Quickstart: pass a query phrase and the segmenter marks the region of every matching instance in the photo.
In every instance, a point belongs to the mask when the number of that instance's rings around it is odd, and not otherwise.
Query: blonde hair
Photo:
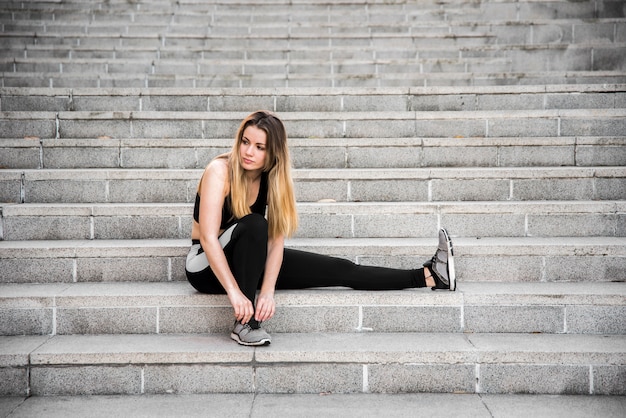
[[[245,129],[251,125],[266,132],[266,158],[263,172],[268,173],[268,207],[267,211],[268,227],[268,234],[270,238],[282,235],[290,237],[296,231],[298,224],[298,218],[293,183],[291,175],[291,162],[287,142],[287,135],[283,123],[279,118],[267,111],[258,111],[251,114],[243,120],[238,130],[234,145],[229,156],[230,192],[231,207],[235,218],[241,218],[251,212],[247,202],[247,183],[244,170],[240,163],[240,147]]]

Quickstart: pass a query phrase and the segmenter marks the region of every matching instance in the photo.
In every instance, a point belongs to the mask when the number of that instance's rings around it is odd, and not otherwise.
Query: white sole
[[[231,333],[231,339],[232,339],[238,343],[238,344],[246,346],[261,346],[268,345],[272,342],[271,341],[270,339],[263,339],[257,342],[251,342],[253,343],[243,341],[239,338],[238,334],[234,333]]]
[[[456,282],[454,261],[453,246],[450,238],[448,234],[446,229],[442,229],[444,233],[446,240],[446,247],[448,255],[447,264],[448,269],[449,287],[450,292],[456,290]]]

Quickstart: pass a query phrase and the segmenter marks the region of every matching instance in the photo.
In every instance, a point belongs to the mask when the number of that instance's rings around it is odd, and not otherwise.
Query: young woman
[[[231,152],[217,157],[208,164],[198,185],[193,217],[192,244],[186,263],[186,274],[191,285],[200,292],[211,294],[226,294],[234,310],[235,324],[230,337],[242,345],[264,345],[270,343],[270,336],[260,327],[260,323],[273,317],[275,310],[274,293],[276,289],[298,289],[314,287],[343,286],[364,290],[387,290],[421,287],[455,290],[455,279],[452,244],[445,228],[439,231],[439,245],[434,256],[419,269],[407,270],[358,265],[344,259],[284,248],[284,239],[295,232],[298,222],[286,133],[283,123],[274,115],[265,111],[259,111],[250,115],[241,123]]]

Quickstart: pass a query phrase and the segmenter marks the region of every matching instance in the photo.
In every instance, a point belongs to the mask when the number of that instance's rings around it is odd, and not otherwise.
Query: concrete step
[[[298,203],[298,211],[300,223],[296,238],[392,238],[431,237],[441,224],[459,236],[496,237],[605,237],[626,236],[626,200],[608,201],[564,201],[486,202],[388,203],[384,202],[316,203]],[[190,236],[193,207],[192,203],[146,204],[41,204],[28,204],[0,205],[1,224],[0,237],[5,240],[148,239],[184,239]]]
[[[62,34],[52,37],[48,50],[55,53],[29,55],[28,45],[34,43],[21,34],[9,34],[8,41],[13,44],[13,54],[4,53],[5,58],[0,58],[0,71],[7,72],[71,73],[182,74],[188,75],[209,74],[216,76],[231,74],[243,76],[258,73],[277,72],[282,75],[315,74],[374,74],[383,73],[438,72],[559,71],[624,71],[626,63],[620,57],[626,48],[626,43],[600,43],[517,45],[494,45],[490,37],[477,35],[467,36],[448,35],[418,36],[387,35],[374,38],[370,35],[319,40],[319,36],[296,38],[289,35],[282,37],[251,38],[244,37],[232,39],[207,35],[200,37],[181,36],[181,38],[149,36],[136,38],[115,36],[81,35],[72,37]],[[79,52],[93,48],[96,52],[94,57],[82,52],[75,54],[67,47],[73,44],[83,44]],[[59,52],[54,49],[56,38],[66,42]],[[243,56],[236,47],[248,47],[252,49]],[[220,55],[201,53],[206,49],[222,52]],[[40,36],[33,35],[37,42],[46,42]],[[268,49],[268,56],[263,59],[261,51]],[[350,49],[356,47],[360,48],[358,55]],[[175,47],[179,48],[177,54],[169,51]],[[425,49],[421,54],[417,52],[423,45]],[[33,51],[46,50],[40,46]],[[161,46],[167,48],[161,54]],[[103,50],[111,52],[103,56]]]
[[[570,5],[566,2],[523,2],[420,4],[395,3],[390,5],[358,3],[312,5],[284,4],[279,8],[262,4],[212,5],[205,9],[186,4],[133,7],[113,5],[94,7],[90,5],[46,6],[44,14],[35,6],[31,12],[21,3],[9,4],[0,18],[5,59],[0,67],[7,72],[2,78],[3,85],[80,86],[132,85],[138,87],[158,85],[199,87],[206,86],[329,85],[333,86],[368,85],[373,87],[410,84],[545,83],[549,78],[525,73],[583,71],[616,71],[623,82],[626,62],[622,58],[626,45],[624,12],[619,2],[601,2]],[[24,79],[11,72],[32,72]],[[70,76],[83,72],[83,78],[74,80]],[[444,79],[437,78],[442,72],[452,72]],[[114,75],[120,72],[141,73],[137,75]],[[246,24],[237,23],[242,17],[246,15]],[[212,74],[204,79],[196,74]],[[555,74],[551,80],[564,78]],[[45,79],[45,83],[28,78]],[[101,79],[97,76],[115,74]]]
[[[322,169],[293,169],[293,177],[296,184],[296,199],[300,202],[314,202],[329,199],[339,202],[433,202],[456,201],[612,200],[626,200],[626,188],[623,180],[626,175],[626,167],[525,167],[495,168],[484,168]],[[178,170],[156,169],[137,170],[121,169],[71,169],[67,170],[0,170],[0,201],[11,203],[182,203],[194,202],[198,180],[203,170]]]
[[[2,351],[3,392],[8,395],[73,395],[199,393],[403,393],[410,392],[478,393],[609,394],[624,394],[623,378],[624,336],[585,335],[402,333],[321,334],[317,333],[274,334],[270,347],[250,348],[238,346],[225,335],[110,335],[35,337],[11,337],[0,340]]]
[[[496,44],[493,34],[476,30],[459,32],[448,26],[448,30],[444,32],[440,29],[432,32],[408,31],[404,33],[366,30],[354,33],[342,26],[340,33],[331,33],[332,29],[316,26],[304,31],[292,31],[287,24],[280,24],[262,28],[263,33],[254,33],[239,26],[240,33],[233,33],[228,29],[221,33],[219,27],[208,29],[206,22],[204,26],[171,28],[166,25],[151,26],[133,25],[132,28],[123,26],[100,33],[89,29],[66,27],[56,30],[46,27],[26,31],[12,30],[11,24],[3,36],[11,50],[16,52],[15,58],[24,58],[24,49],[34,45],[52,47],[60,44],[62,50],[74,45],[80,49],[88,48],[114,50],[119,47],[142,50],[163,48],[167,51],[177,47],[183,50],[204,48],[235,52],[238,46],[251,47],[250,54],[239,53],[234,55],[241,58],[258,56],[263,47],[268,47],[268,58],[285,57],[279,51],[301,50],[293,58],[306,55],[303,50],[331,52],[336,47],[338,52],[347,52],[350,47],[362,47],[369,51],[384,50],[385,45],[398,52],[404,46],[426,45],[428,50],[441,48],[448,49],[471,48]],[[575,49],[595,46],[601,49],[619,47],[621,42],[600,41],[592,37],[572,45]],[[520,49],[520,45],[511,43],[498,46],[497,50]],[[557,48],[565,44],[554,43]],[[161,58],[159,54],[151,58]],[[612,22],[614,28],[618,22]],[[412,57],[419,56],[413,52]],[[390,56],[383,54],[380,58]]]
[[[260,88],[256,89],[168,88],[147,88],[143,89],[121,88],[96,89],[90,88],[4,88],[1,93],[0,110],[5,112],[34,111],[39,112],[96,111],[107,112],[112,110],[136,112],[149,111],[174,112],[237,112],[253,106],[281,113],[302,112],[387,112],[478,111],[585,109],[626,109],[626,84],[598,85],[574,85],[560,84],[559,85],[527,86],[415,87],[380,88],[375,89],[345,88]]]
[[[302,12],[294,11],[284,19],[280,16],[282,9],[273,9],[274,21],[254,20],[255,25],[246,26],[221,18],[217,13],[208,18],[207,13],[188,13],[181,11],[161,15],[135,14],[134,21],[89,19],[83,12],[82,19],[62,17],[49,21],[54,11],[36,18],[23,14],[18,11],[0,13],[0,24],[10,49],[19,45],[11,39],[21,38],[19,43],[26,44],[28,37],[34,33],[44,38],[43,43],[27,43],[27,50],[37,51],[39,46],[46,48],[46,37],[54,38],[61,34],[82,38],[89,34],[95,37],[116,35],[122,37],[158,35],[162,37],[177,36],[197,37],[201,34],[227,38],[247,37],[252,39],[264,36],[282,36],[289,35],[295,39],[310,36],[328,39],[336,46],[341,45],[334,43],[348,37],[360,37],[369,36],[373,39],[383,39],[389,36],[416,38],[444,36],[492,38],[486,42],[501,45],[519,45],[599,43],[622,42],[626,39],[623,31],[624,19],[618,16],[588,20],[577,18],[570,19],[544,18],[538,16],[528,20],[491,20],[487,22],[476,20],[471,21],[453,20],[442,21],[440,16],[428,16],[421,4],[422,20],[410,20],[408,12],[403,18],[385,21],[379,11],[362,19],[354,19],[359,8],[351,7],[349,13],[352,19],[345,21],[326,19],[318,15],[318,19],[304,20],[307,14],[310,18],[316,13],[310,9]],[[84,48],[77,44],[70,46],[73,52],[79,51]],[[213,18],[213,22],[207,26],[207,21]],[[62,50],[64,45],[55,45]],[[159,50],[167,50],[166,46]],[[103,46],[93,46],[97,49]]]
[[[478,137],[545,137],[568,136],[622,136],[626,130],[626,108],[614,109],[567,109],[484,111],[420,111],[314,112],[284,112],[280,115],[291,138],[346,138],[453,137],[473,138]],[[215,139],[232,137],[248,112],[169,112],[147,111],[134,112],[124,111],[90,112],[0,112],[0,135],[5,138],[35,137],[40,138],[198,138]]]
[[[168,64],[168,59],[193,58],[192,62],[202,63],[204,59],[240,60],[253,66],[262,60],[262,47],[268,48],[266,59],[294,63],[315,59],[334,61],[366,59],[370,60],[411,59],[415,62],[420,60],[480,57],[509,57],[522,71],[527,64],[514,59],[520,54],[547,55],[559,59],[541,68],[554,68],[575,62],[564,58],[582,56],[590,59],[589,64],[579,60],[577,66],[595,64],[595,69],[619,69],[621,59],[610,59],[610,51],[621,51],[626,40],[622,33],[626,19],[603,24],[596,24],[588,28],[579,28],[586,36],[580,37],[577,43],[560,39],[537,42],[513,38],[515,42],[499,41],[495,34],[477,31],[460,33],[448,25],[447,31],[437,30],[420,33],[409,28],[409,33],[378,33],[372,29],[359,33],[350,33],[342,27],[342,33],[331,34],[329,29],[315,27],[308,33],[295,34],[284,28],[267,28],[268,34],[256,35],[246,34],[233,34],[207,33],[206,28],[190,28],[188,33],[170,33],[163,27],[132,28],[134,33],[89,33],[85,31],[70,33],[65,31],[51,32],[4,32],[2,38],[7,46],[1,62],[10,62],[8,58],[15,59],[13,69],[17,71],[27,70],[37,64],[44,68],[52,62],[65,63],[62,67],[42,71],[72,71],[72,63],[79,64],[84,61],[98,63],[104,58],[111,60],[111,72],[120,72],[121,65],[138,61],[152,60],[157,64],[161,60]],[[249,51],[242,52],[236,47],[250,47]],[[363,48],[358,52],[349,50],[355,47]],[[594,29],[603,33],[594,34]]]
[[[606,46],[625,42],[624,19],[597,19],[592,22],[577,20],[490,21],[488,25],[475,22],[400,22],[392,24],[358,23],[332,23],[320,22],[297,24],[272,23],[264,25],[260,23],[249,27],[214,25],[208,28],[206,23],[173,25],[148,23],[93,22],[78,24],[74,22],[16,21],[1,19],[0,24],[7,49],[0,51],[0,56],[16,58],[53,58],[90,59],[94,58],[123,59],[139,58],[162,59],[182,58],[209,59],[260,59],[260,52],[255,49],[239,51],[232,45],[232,39],[243,43],[263,37],[289,36],[297,47],[302,38],[325,39],[335,48],[322,55],[319,47],[307,51],[297,48],[284,51],[271,50],[266,58],[332,57],[336,59],[347,58],[374,58],[385,59],[406,57],[435,58],[455,58],[475,50],[475,46],[490,45],[493,51],[506,49],[507,45],[515,46],[528,45],[536,46],[560,44]],[[200,33],[208,41],[216,37],[224,40],[213,49],[189,45],[184,48],[169,46],[182,37],[197,39]],[[368,47],[359,51],[351,51],[345,47],[348,39]],[[408,42],[421,46],[418,51],[403,51],[397,47]],[[159,37],[161,43],[138,42],[132,38],[154,38]],[[105,41],[97,44],[89,41],[91,37]],[[191,15],[178,17],[186,21]],[[384,42],[390,49],[381,48]]]
[[[18,418],[44,415],[49,418],[81,418],[88,415],[94,418],[117,416],[152,417],[158,415],[175,416],[183,411],[186,417],[205,417],[208,410],[216,416],[227,416],[235,418],[272,416],[297,416],[303,418],[326,416],[350,418],[385,415],[395,417],[416,415],[421,416],[449,416],[473,418],[501,418],[519,416],[521,411],[533,416],[582,418],[595,415],[607,418],[622,418],[626,402],[626,397],[620,396],[498,394],[462,394],[420,393],[398,394],[359,393],[351,394],[326,393],[308,394],[219,394],[206,394],[128,395],[26,397],[25,395],[0,398],[0,415]]]
[[[0,283],[62,283],[116,281],[164,282],[185,280],[184,263],[190,244],[190,238],[181,239],[139,240],[104,240],[0,241]],[[626,242],[624,237],[462,237],[449,230],[453,237],[457,269],[457,277],[460,282],[594,282],[625,281]],[[349,259],[360,264],[412,269],[432,257],[437,242],[433,232],[433,238],[295,238],[287,241],[287,247]]]
[[[207,15],[210,23],[231,22],[238,17],[263,22],[289,21],[294,18],[296,23],[317,22],[340,22],[353,23],[348,14],[361,17],[367,22],[380,22],[391,23],[411,21],[416,22],[427,20],[469,21],[507,20],[511,21],[547,18],[563,19],[574,18],[581,19],[611,17],[625,17],[620,2],[616,0],[593,1],[587,4],[549,1],[539,3],[530,1],[484,2],[479,4],[467,1],[447,1],[445,6],[433,1],[426,1],[415,4],[398,1],[387,2],[369,1],[353,1],[337,3],[278,2],[282,7],[278,9],[258,0],[233,3],[215,3],[203,4],[199,2],[156,2],[136,4],[130,7],[123,2],[109,2],[105,4],[42,2],[29,2],[26,8],[22,2],[10,1],[5,3],[3,18],[14,19],[38,19],[52,21],[72,20],[81,22],[116,20],[122,22],[147,21],[176,22],[176,14],[194,16],[199,23],[202,15]]]
[[[516,34],[511,31],[509,22],[495,23],[496,33],[485,32],[473,25],[469,31],[450,26],[428,32],[408,28],[405,33],[397,31],[398,26],[388,23],[395,31],[371,30],[354,32],[342,25],[338,33],[316,24],[306,32],[294,33],[287,24],[263,28],[261,33],[253,33],[246,24],[237,26],[243,33],[236,33],[216,27],[206,30],[206,21],[199,27],[173,29],[166,24],[146,27],[132,22],[133,31],[123,25],[114,33],[110,30],[100,33],[91,33],[87,27],[74,29],[63,26],[59,29],[44,27],[23,33],[10,22],[2,37],[8,48],[0,62],[0,70],[5,72],[88,73],[98,74],[121,73],[197,75],[210,73],[213,77],[231,74],[246,76],[261,72],[280,73],[283,78],[310,73],[329,75],[340,74],[365,74],[419,72],[425,73],[456,72],[478,73],[548,71],[624,71],[626,64],[621,57],[626,47],[624,32],[626,20],[622,18],[596,23],[585,22],[581,27],[567,23],[564,28],[551,24],[547,28],[540,25],[529,33]],[[536,26],[535,22],[526,22],[525,29]],[[574,42],[574,33],[579,33],[578,42]]]
[[[557,18],[595,18],[617,13],[621,2],[613,0],[595,1],[590,4],[572,4],[560,2],[544,2],[539,5],[531,1],[486,2],[479,4],[463,0],[446,2],[445,8],[435,1],[421,1],[419,7],[415,4],[408,4],[404,1],[349,1],[338,3],[315,3],[298,0],[291,2],[274,2],[269,4],[258,0],[234,2],[208,3],[183,1],[175,3],[168,1],[157,1],[129,6],[124,1],[113,1],[102,4],[83,3],[75,1],[65,3],[45,1],[39,2],[29,2],[27,8],[20,1],[6,1],[4,9],[6,15],[9,11],[13,17],[23,15],[27,18],[33,18],[27,12],[34,13],[41,11],[56,13],[48,16],[41,14],[41,19],[56,21],[70,18],[85,21],[105,20],[94,18],[109,14],[121,17],[126,16],[129,21],[135,16],[148,15],[149,17],[161,14],[168,15],[175,13],[190,13],[224,15],[226,23],[236,16],[256,16],[261,21],[272,21],[271,17],[275,15],[282,16],[296,13],[305,18],[308,14],[311,20],[320,20],[316,16],[333,17],[333,21],[350,21],[344,14],[349,11],[359,16],[378,15],[382,18],[398,17],[398,21],[417,20],[421,10],[453,20],[458,19],[478,18],[483,15],[493,15],[494,20],[504,19],[513,20],[538,18],[542,15]],[[272,4],[281,4],[285,6],[277,10]],[[443,11],[451,11],[447,17]]]
[[[623,71],[559,71],[474,73],[462,72],[405,73],[349,75],[343,74],[325,75],[290,75],[289,79],[282,75],[265,74],[247,75],[226,75],[217,78],[209,75],[110,74],[19,73],[11,72],[0,73],[0,87],[114,88],[219,88],[316,87],[339,87],[378,88],[410,86],[475,86],[570,84],[605,84],[626,83],[626,77]]]
[[[399,291],[360,291],[338,288],[276,291],[277,314],[263,325],[270,333],[308,332],[345,333],[380,332],[516,333],[573,334],[626,334],[626,327],[622,319],[626,313],[626,283],[473,283],[461,283],[456,292],[415,289]],[[4,319],[0,322],[0,335],[149,334],[185,334],[228,333],[232,327],[232,309],[225,295],[203,295],[197,292],[185,281],[165,283],[114,283],[0,284],[0,310]]]
[[[478,138],[290,138],[290,151],[293,167],[300,169],[458,167],[495,167],[620,166],[626,162],[626,137],[567,137]],[[0,167],[7,169],[43,169],[104,168],[143,169],[149,168],[172,169],[203,169],[213,157],[231,150],[233,139],[116,139],[110,138],[88,139],[42,139],[29,137],[20,139],[0,138]]]

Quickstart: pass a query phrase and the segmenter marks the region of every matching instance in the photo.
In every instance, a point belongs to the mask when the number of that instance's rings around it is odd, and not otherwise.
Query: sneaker
[[[261,328],[254,329],[248,324],[242,324],[237,321],[231,334],[231,338],[241,345],[250,346],[259,346],[268,345],[271,343],[271,339],[268,333]]]
[[[456,288],[456,284],[452,242],[446,230],[442,228],[439,232],[439,244],[436,252],[432,259],[424,263],[424,267],[428,267],[431,272],[436,284],[432,289],[447,289],[453,292]]]

